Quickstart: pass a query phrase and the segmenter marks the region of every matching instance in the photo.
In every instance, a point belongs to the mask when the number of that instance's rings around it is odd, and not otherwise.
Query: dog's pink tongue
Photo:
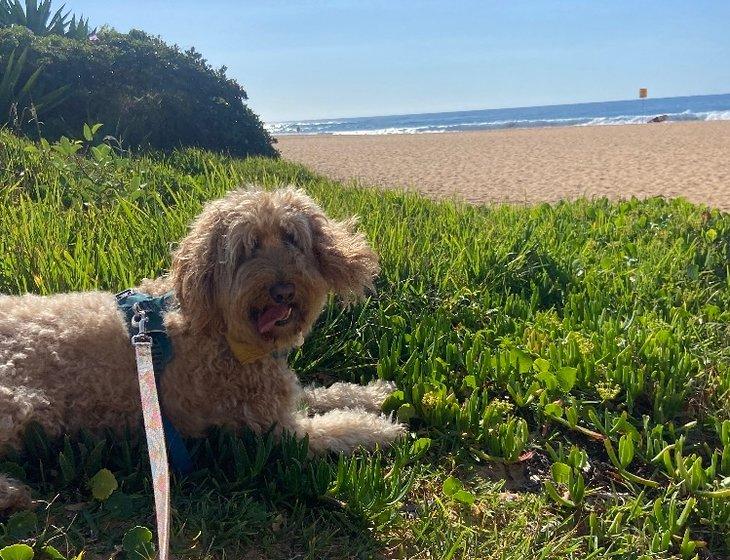
[[[276,322],[288,318],[290,311],[290,305],[275,305],[266,309],[258,319],[257,322],[257,329],[260,334],[264,334],[270,332],[274,327]]]

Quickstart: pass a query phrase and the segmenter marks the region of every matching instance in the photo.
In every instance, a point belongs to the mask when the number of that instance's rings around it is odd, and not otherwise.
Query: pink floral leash
[[[146,437],[152,476],[158,538],[158,560],[169,560],[170,522],[170,478],[164,429],[153,364],[152,349],[152,339],[145,330],[148,319],[145,312],[138,303],[134,303],[134,314],[131,326],[139,328],[139,333],[132,337],[132,343],[135,349],[136,361]]]

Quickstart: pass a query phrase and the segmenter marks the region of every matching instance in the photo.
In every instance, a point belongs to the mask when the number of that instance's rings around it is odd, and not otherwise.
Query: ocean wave
[[[439,124],[412,126],[393,126],[378,128],[353,128],[331,129],[310,123],[301,126],[298,130],[288,124],[275,128],[271,126],[266,128],[271,132],[275,131],[282,135],[377,135],[400,134],[440,133],[461,131],[515,128],[528,128],[554,126],[569,126],[581,121],[576,118],[566,118],[562,119],[542,119],[530,120],[526,119],[466,122],[447,124]]]
[[[619,125],[642,124],[646,124],[649,120],[658,116],[659,115],[639,115],[637,116],[628,116],[606,117],[596,117],[586,121],[586,122],[577,123],[576,126],[606,126]]]
[[[610,125],[644,124],[657,117],[662,118],[667,122],[700,121],[709,121],[730,120],[730,110],[726,111],[714,111],[694,112],[688,110],[678,113],[653,114],[635,115],[624,115],[609,117],[596,117],[584,123],[581,123],[577,126],[597,126]]]
[[[705,118],[703,119],[709,121],[722,120],[730,120],[730,110],[725,111],[713,111],[705,113]]]
[[[378,129],[360,130],[354,130],[334,131],[329,134],[333,135],[376,135],[401,134],[441,133],[448,131],[438,126],[437,126],[422,126],[418,127],[390,127]],[[317,132],[309,134],[318,134]]]
[[[264,128],[270,132],[295,134],[299,133],[298,130],[314,127],[331,126],[336,126],[342,124],[347,121],[337,120],[324,120],[322,121],[292,121],[282,122],[264,123]]]
[[[553,126],[569,126],[577,119],[541,119],[539,120],[519,120],[489,121],[473,123],[458,123],[446,125],[427,125],[407,127],[388,127],[376,129],[349,130],[331,131],[331,135],[369,135],[439,133],[454,132],[474,130],[482,130],[516,128],[531,128]],[[320,132],[309,132],[309,134],[323,134]]]

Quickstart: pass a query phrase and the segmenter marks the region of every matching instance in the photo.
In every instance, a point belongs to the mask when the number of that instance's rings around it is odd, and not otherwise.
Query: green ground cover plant
[[[730,215],[678,200],[579,201],[531,206],[473,206],[452,202],[433,202],[414,194],[376,191],[332,182],[292,163],[262,158],[237,159],[192,149],[133,157],[98,141],[104,128],[86,126],[82,139],[33,144],[0,131],[0,293],[101,289],[118,291],[166,270],[170,248],[205,202],[239,185],[255,183],[268,189],[291,183],[305,189],[335,218],[356,214],[383,261],[376,295],[347,311],[330,302],[310,338],[289,360],[305,381],[391,379],[399,386],[384,407],[409,425],[411,436],[393,449],[342,457],[307,458],[306,443],[287,438],[278,443],[268,435],[216,433],[191,443],[196,472],[174,481],[174,554],[182,558],[487,558],[491,559],[728,558],[730,542]],[[128,438],[90,436],[53,441],[31,428],[24,451],[4,458],[0,468],[32,485],[40,507],[0,520],[1,558],[17,558],[134,558],[151,554],[152,505],[145,446]]]

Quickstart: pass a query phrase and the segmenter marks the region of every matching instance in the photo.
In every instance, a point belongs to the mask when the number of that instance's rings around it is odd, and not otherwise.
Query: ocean
[[[730,120],[730,94],[712,95],[631,100],[544,106],[401,115],[293,121],[266,124],[266,128],[275,136],[291,134],[366,134],[441,133],[457,131],[566,126],[616,125],[645,123],[658,116],[668,121],[691,121]]]

